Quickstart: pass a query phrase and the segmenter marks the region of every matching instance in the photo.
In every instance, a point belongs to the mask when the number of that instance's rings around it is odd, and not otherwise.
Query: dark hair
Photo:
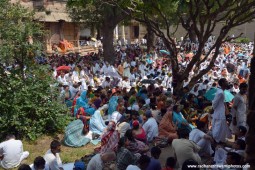
[[[24,164],[20,165],[21,166],[17,169],[20,170],[32,170],[30,166],[26,164]]]
[[[178,133],[179,138],[185,138],[189,137],[189,133],[190,133],[189,129],[185,128],[181,128],[183,129],[179,129],[177,133]]]
[[[241,150],[245,150],[246,145],[245,141],[241,139],[237,139],[236,142],[237,145],[239,145]]]
[[[197,122],[196,120],[197,129],[201,129],[205,127],[206,123],[203,122],[198,120]]]
[[[218,83],[221,87],[225,81],[228,81],[224,78],[221,78],[218,82]]]
[[[43,157],[39,156],[35,158],[34,161],[34,166],[37,168],[43,166],[45,166],[46,161],[45,160]]]
[[[134,141],[135,140],[133,136],[132,129],[128,129],[125,134],[125,137],[130,141]]]
[[[177,111],[178,105],[174,105],[173,107],[173,111]]]
[[[53,140],[50,145],[50,148],[53,149],[58,149],[56,148],[62,144],[57,140]]]
[[[126,137],[121,137],[118,143],[118,148],[120,148],[124,146],[127,139]]]
[[[9,134],[6,136],[6,140],[13,139],[15,139],[15,135],[11,134]]]
[[[149,157],[146,155],[142,155],[139,160],[139,164],[142,165],[149,164],[150,162],[150,157]]]
[[[246,83],[242,83],[239,85],[239,89],[244,88],[248,88],[248,84]]]
[[[176,163],[176,161],[174,157],[168,157],[166,161],[166,167],[169,167],[174,168]]]
[[[195,166],[199,165],[198,162],[197,162],[192,159],[189,159],[185,161],[182,166],[182,170],[191,170],[189,169],[195,170],[199,170],[199,168],[198,167],[194,168],[196,167],[190,167],[190,165],[197,165]]]
[[[153,157],[158,156],[161,154],[161,149],[159,147],[155,146],[151,148],[151,154]]]
[[[247,133],[247,128],[244,126],[239,126],[239,131],[240,131],[245,134]]]
[[[234,159],[235,164],[240,164],[242,158],[241,155],[237,154],[239,153],[233,152],[228,152],[227,155],[232,157],[231,158],[233,161]]]

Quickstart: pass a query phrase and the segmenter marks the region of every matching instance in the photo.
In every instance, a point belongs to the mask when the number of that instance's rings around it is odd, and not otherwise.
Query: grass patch
[[[25,151],[29,151],[30,154],[28,158],[23,161],[22,163],[27,164],[32,164],[34,160],[37,156],[43,156],[50,147],[50,144],[52,140],[56,138],[56,137],[48,136],[43,136],[34,141],[35,142],[27,141],[23,141],[24,152]],[[61,147],[61,151],[60,156],[63,163],[69,163],[73,162],[77,159],[79,159],[84,156],[89,154],[93,153],[95,147],[98,147],[90,143],[85,146],[79,148],[75,148],[69,147],[62,145]],[[62,134],[61,134],[57,136],[60,140],[62,140],[64,135]],[[1,168],[0,168],[1,170],[3,169]]]

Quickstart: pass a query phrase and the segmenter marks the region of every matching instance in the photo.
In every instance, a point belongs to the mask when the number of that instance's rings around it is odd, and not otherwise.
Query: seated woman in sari
[[[173,108],[173,120],[174,124],[177,124],[178,129],[188,129],[190,132],[194,127],[194,126],[188,123],[188,122],[184,117],[180,111],[181,110],[179,105],[175,105]]]
[[[100,150],[100,153],[110,152],[112,151],[116,151],[117,149],[117,147],[119,139],[119,134],[117,130],[116,131],[116,126],[115,122],[111,121],[110,121],[103,134],[101,140],[101,147],[95,150]]]
[[[138,153],[142,154],[146,154],[149,150],[149,147],[147,145],[140,141],[134,138],[133,130],[131,129],[130,129],[126,131],[125,136],[129,141],[129,144],[125,147],[134,154]]]
[[[90,131],[91,131],[96,134],[101,135],[104,131],[106,127],[105,123],[102,118],[102,113],[104,113],[108,108],[108,106],[106,105],[103,106],[97,109],[93,115],[91,116],[90,121],[89,127]]]
[[[61,100],[65,103],[68,108],[71,108],[72,106],[73,99],[72,101],[72,99],[70,90],[68,84],[64,84],[63,86],[63,90],[61,92],[60,96]]]
[[[172,120],[172,112],[168,111],[163,117],[159,125],[159,137],[162,138],[167,138],[169,143],[171,143],[173,139],[177,139],[178,137],[177,132],[177,128],[174,124]]]
[[[142,127],[140,125],[138,120],[134,120],[132,124],[133,124],[133,132],[135,139],[139,140],[140,141],[145,143],[147,142],[147,138],[146,133]]]
[[[92,115],[93,115],[95,111],[95,107],[94,109],[92,106],[91,107],[87,98],[87,91],[83,91],[78,99],[77,99],[75,108],[74,109],[74,116],[76,116],[78,111],[81,107],[83,107],[85,112],[86,113],[91,116]]]

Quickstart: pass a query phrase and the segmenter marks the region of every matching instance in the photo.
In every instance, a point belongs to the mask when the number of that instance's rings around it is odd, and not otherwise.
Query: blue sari
[[[102,118],[100,111],[101,110],[96,110],[94,114],[91,116],[90,121],[89,127],[90,131],[92,131],[94,133],[101,135],[106,127],[105,123]]]
[[[81,94],[81,95],[77,100],[76,105],[74,109],[74,116],[76,116],[77,112],[81,106],[82,107],[83,107],[86,113],[90,114],[88,115],[93,115],[95,111],[95,108],[93,108],[88,104],[88,100],[86,94],[87,96],[87,91],[83,91]]]

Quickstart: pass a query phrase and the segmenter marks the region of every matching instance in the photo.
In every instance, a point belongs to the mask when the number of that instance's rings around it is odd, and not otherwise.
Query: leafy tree
[[[129,1],[124,0],[120,0],[116,3],[118,4],[114,4],[110,1],[106,0],[68,0],[67,6],[70,14],[73,19],[77,21],[81,21],[87,23],[88,25],[92,25],[100,27],[102,32],[103,40],[102,40],[104,52],[104,59],[109,62],[112,63],[115,61],[114,48],[113,44],[114,38],[113,36],[114,30],[118,23],[122,22],[126,17],[127,19],[127,14],[119,8],[119,5],[124,6],[130,3],[129,2]]]
[[[213,67],[217,57],[220,52],[220,48],[223,43],[231,40],[232,37],[227,36],[231,29],[250,21],[255,18],[255,0],[131,0],[131,5],[128,7],[122,6],[121,8],[137,20],[151,27],[152,31],[159,37],[161,37],[168,50],[170,51],[171,55],[170,59],[172,68],[173,78],[175,82],[175,90],[178,91],[182,86],[185,79],[189,77],[189,73],[194,69],[195,75],[191,77],[188,87],[192,88],[197,81]],[[177,60],[178,52],[177,45],[174,38],[174,31],[171,31],[170,26],[174,26],[178,27],[179,23],[186,30],[187,34],[193,42],[197,39],[199,45],[198,50],[190,62],[184,70],[181,69]],[[207,54],[203,57],[202,57],[204,45],[212,34],[215,28],[218,23],[223,23],[223,25],[220,29],[220,32],[214,43]],[[205,69],[199,70],[199,66],[206,61],[210,62]],[[166,33],[164,32],[162,28],[166,29]],[[214,51],[214,53],[210,52]]]
[[[2,0],[0,4],[0,76],[0,115],[0,132],[1,130],[0,139],[2,139],[8,134],[14,134],[21,138],[24,137],[31,140],[35,140],[40,135],[48,133],[54,133],[63,130],[67,120],[65,115],[67,110],[61,103],[56,100],[58,95],[55,88],[50,87],[50,84],[54,84],[49,71],[46,66],[37,65],[34,61],[37,51],[41,51],[41,37],[43,34],[42,28],[38,23],[34,22],[33,14],[18,4],[12,4],[7,0]],[[9,66],[9,70],[5,69]]]

